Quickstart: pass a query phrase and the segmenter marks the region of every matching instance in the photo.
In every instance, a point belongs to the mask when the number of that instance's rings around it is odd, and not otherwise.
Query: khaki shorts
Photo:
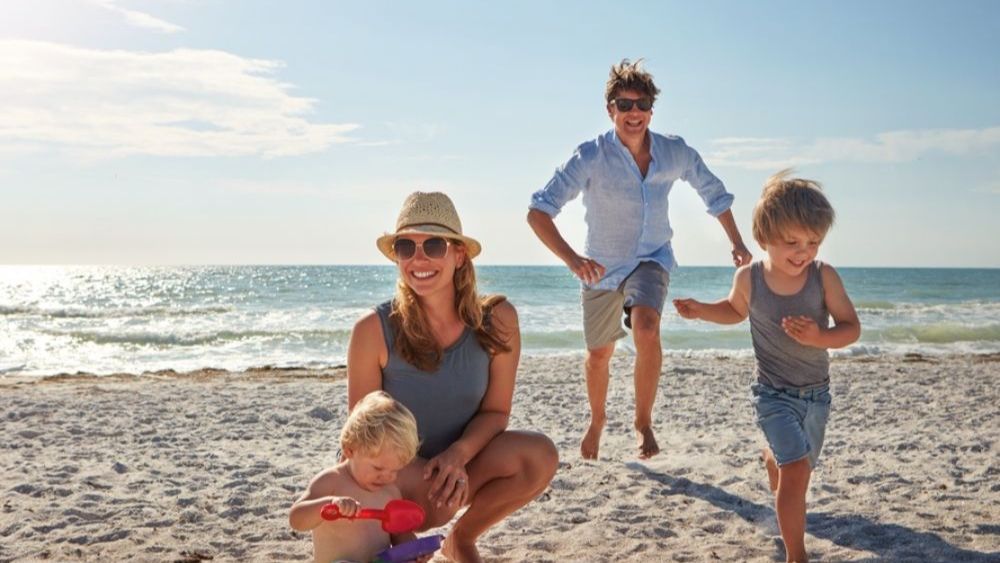
[[[584,337],[588,349],[598,349],[627,335],[622,325],[622,314],[624,310],[626,326],[630,326],[630,311],[633,306],[647,306],[661,313],[666,299],[669,282],[669,273],[656,262],[643,262],[629,274],[616,290],[602,290],[584,289],[582,293],[582,301],[584,317]]]

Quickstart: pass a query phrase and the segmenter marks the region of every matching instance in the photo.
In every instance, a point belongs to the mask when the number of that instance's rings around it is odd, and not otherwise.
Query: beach
[[[0,518],[0,561],[68,560],[153,561],[305,560],[311,556],[311,538],[288,528],[287,510],[313,474],[336,459],[338,433],[346,414],[345,369],[262,369],[243,371],[152,372],[139,375],[24,377],[0,377],[0,488],[4,497]],[[748,399],[752,360],[744,357],[669,357],[665,362],[655,414],[661,455],[640,462],[631,429],[632,406],[631,355],[620,353],[613,358],[608,421],[598,461],[582,461],[577,447],[588,420],[580,354],[528,356],[521,361],[510,427],[542,431],[554,440],[562,457],[556,477],[539,499],[509,517],[480,539],[481,554],[493,561],[774,561],[785,559],[759,453],[761,442]],[[1000,355],[919,356],[836,358],[831,368],[834,405],[823,454],[810,488],[807,546],[814,561],[995,561],[1000,559],[1000,469],[998,461]]]

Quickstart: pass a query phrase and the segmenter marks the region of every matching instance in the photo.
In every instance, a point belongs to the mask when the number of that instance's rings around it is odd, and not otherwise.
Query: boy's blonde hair
[[[762,195],[753,210],[752,230],[754,238],[762,246],[779,238],[790,228],[798,227],[812,232],[823,238],[833,224],[835,216],[834,210],[822,191],[821,185],[816,181],[799,178],[791,178],[792,169],[785,169],[770,177],[765,183]]]
[[[416,455],[419,444],[416,421],[411,411],[384,391],[373,391],[360,400],[351,412],[342,430],[340,438],[342,449],[350,449],[355,453],[378,455],[387,448],[396,453],[403,464],[409,463]]]

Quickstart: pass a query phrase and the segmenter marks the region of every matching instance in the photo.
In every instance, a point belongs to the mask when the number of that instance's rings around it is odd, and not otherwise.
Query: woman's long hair
[[[443,349],[437,342],[432,333],[425,313],[420,305],[416,293],[400,278],[397,282],[395,297],[389,319],[396,329],[395,348],[401,358],[422,371],[434,372],[443,360]],[[503,295],[494,295],[480,298],[477,293],[476,275],[471,260],[467,258],[461,267],[456,269],[453,280],[455,286],[457,312],[463,323],[472,329],[478,341],[491,357],[497,354],[510,351],[509,341],[510,335],[506,333],[506,327],[499,326],[491,312],[494,306],[506,299]]]

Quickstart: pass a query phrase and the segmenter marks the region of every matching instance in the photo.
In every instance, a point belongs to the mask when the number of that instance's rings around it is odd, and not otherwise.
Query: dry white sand
[[[316,471],[335,460],[335,439],[345,415],[346,390],[343,371],[289,372],[271,370],[234,374],[219,372],[103,377],[65,376],[34,382],[0,378],[0,560],[142,560],[157,561],[302,560],[311,556],[310,538],[287,527],[287,508]],[[632,431],[631,357],[615,357],[608,423],[599,461],[582,461],[577,447],[588,418],[579,357],[526,357],[520,370],[511,427],[544,431],[557,443],[563,461],[549,490],[480,539],[482,554],[497,561],[776,561],[784,557],[758,451],[760,440],[747,398],[750,359],[667,359],[657,404],[657,430],[663,453],[646,463],[636,460]],[[999,357],[837,359],[833,365],[834,409],[822,458],[810,492],[807,547],[817,561],[1000,561]]]

